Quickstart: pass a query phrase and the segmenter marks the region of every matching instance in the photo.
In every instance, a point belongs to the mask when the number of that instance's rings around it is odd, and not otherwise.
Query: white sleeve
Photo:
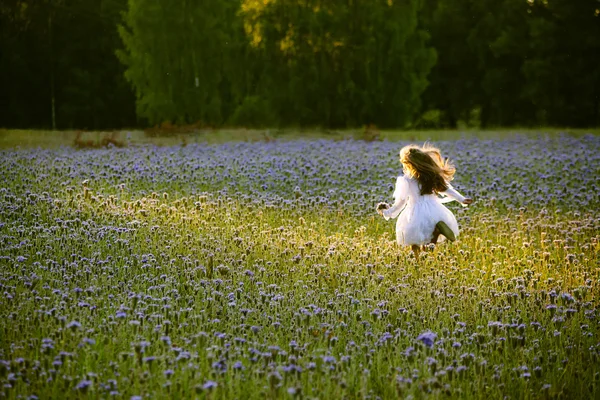
[[[443,196],[448,196],[440,200],[443,203],[451,202],[452,201],[456,201],[460,203],[464,206],[466,207],[467,205],[463,203],[465,199],[466,198],[456,190],[453,188],[451,184],[447,183],[447,189],[443,192],[439,193]]]
[[[383,211],[383,215],[386,220],[397,217],[403,209],[405,205],[408,198],[407,195],[407,183],[403,175],[397,179],[394,195],[395,201],[392,207],[388,209]]]

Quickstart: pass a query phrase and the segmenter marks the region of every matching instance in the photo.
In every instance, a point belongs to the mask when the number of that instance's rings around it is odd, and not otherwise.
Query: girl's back
[[[404,169],[404,175],[397,178],[394,194],[395,202],[393,206],[386,209],[379,209],[380,213],[387,219],[397,217],[396,230],[397,242],[401,245],[412,245],[414,250],[418,246],[437,241],[436,227],[443,226],[449,230],[448,234],[454,238],[459,234],[458,224],[454,215],[442,203],[448,201],[440,199],[438,195],[447,196],[449,200],[455,200],[465,204],[470,204],[471,200],[466,199],[451,186],[449,182],[453,177],[455,171],[454,166],[442,158],[438,149],[430,146],[419,147],[411,145],[402,149],[400,153],[400,159]]]
[[[396,189],[394,193],[395,203],[393,207],[383,212],[385,219],[397,217],[396,230],[397,241],[401,245],[421,245],[430,243],[436,224],[441,221],[445,222],[457,237],[459,232],[457,222],[454,216],[441,202],[436,194],[421,194],[421,188],[419,183],[415,178],[404,176],[397,178]]]

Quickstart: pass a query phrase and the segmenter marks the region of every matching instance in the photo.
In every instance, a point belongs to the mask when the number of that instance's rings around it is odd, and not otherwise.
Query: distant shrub
[[[443,112],[437,109],[433,109],[427,111],[421,115],[415,124],[415,128],[422,128],[437,129],[442,128],[444,124],[443,121],[443,116],[444,118]]]
[[[481,126],[481,108],[479,107],[475,107],[477,108],[472,109],[469,114],[468,126],[471,128],[480,128]]]
[[[277,119],[271,111],[268,102],[258,96],[247,96],[244,100],[237,108],[230,119],[229,123],[234,126],[261,127],[273,126],[277,125]]]
[[[364,126],[362,130],[358,136],[357,139],[367,141],[367,142],[380,141],[381,139],[380,131],[379,130],[375,124],[369,124]]]
[[[177,124],[174,124],[170,121],[165,121],[159,125],[145,129],[144,134],[148,137],[165,137],[176,136],[181,134],[192,133],[196,133],[201,130],[206,129],[211,130],[215,128],[200,121],[190,124],[181,125]]]
[[[105,133],[103,137],[99,140],[88,139],[84,138],[83,131],[77,131],[73,144],[74,147],[82,149],[87,148],[100,148],[112,146],[117,147],[125,147],[125,143],[123,141],[118,139],[118,132],[111,132]]]

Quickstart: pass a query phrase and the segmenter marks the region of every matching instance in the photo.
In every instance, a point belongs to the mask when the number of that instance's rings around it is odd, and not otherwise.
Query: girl
[[[441,234],[451,241],[455,240],[459,233],[458,225],[455,216],[442,203],[457,201],[465,206],[472,203],[472,199],[464,197],[451,186],[449,182],[453,179],[455,168],[447,159],[443,161],[439,149],[426,144],[422,147],[414,145],[405,146],[400,152],[400,161],[403,166],[404,175],[397,178],[394,194],[395,203],[391,207],[385,203],[379,203],[376,211],[386,219],[399,217],[396,224],[396,235],[398,244],[411,246],[416,258],[418,258],[420,246],[429,243],[437,243],[438,238]],[[438,195],[446,197],[441,199]]]

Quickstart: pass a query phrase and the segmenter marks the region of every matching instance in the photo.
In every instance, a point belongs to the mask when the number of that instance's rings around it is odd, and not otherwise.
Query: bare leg
[[[437,224],[433,232],[432,238],[430,243],[435,244],[437,244],[438,239],[440,234],[440,232],[437,226]]]
[[[441,234],[445,236],[449,241],[453,242],[457,239],[454,233],[446,223],[442,221],[441,221],[436,224],[436,230],[439,231],[438,237],[440,233]],[[435,229],[434,232],[435,234]],[[437,242],[437,237],[436,240]]]
[[[414,251],[415,259],[419,260],[417,259],[419,258],[420,246],[418,245],[413,245],[411,246],[413,253]]]

